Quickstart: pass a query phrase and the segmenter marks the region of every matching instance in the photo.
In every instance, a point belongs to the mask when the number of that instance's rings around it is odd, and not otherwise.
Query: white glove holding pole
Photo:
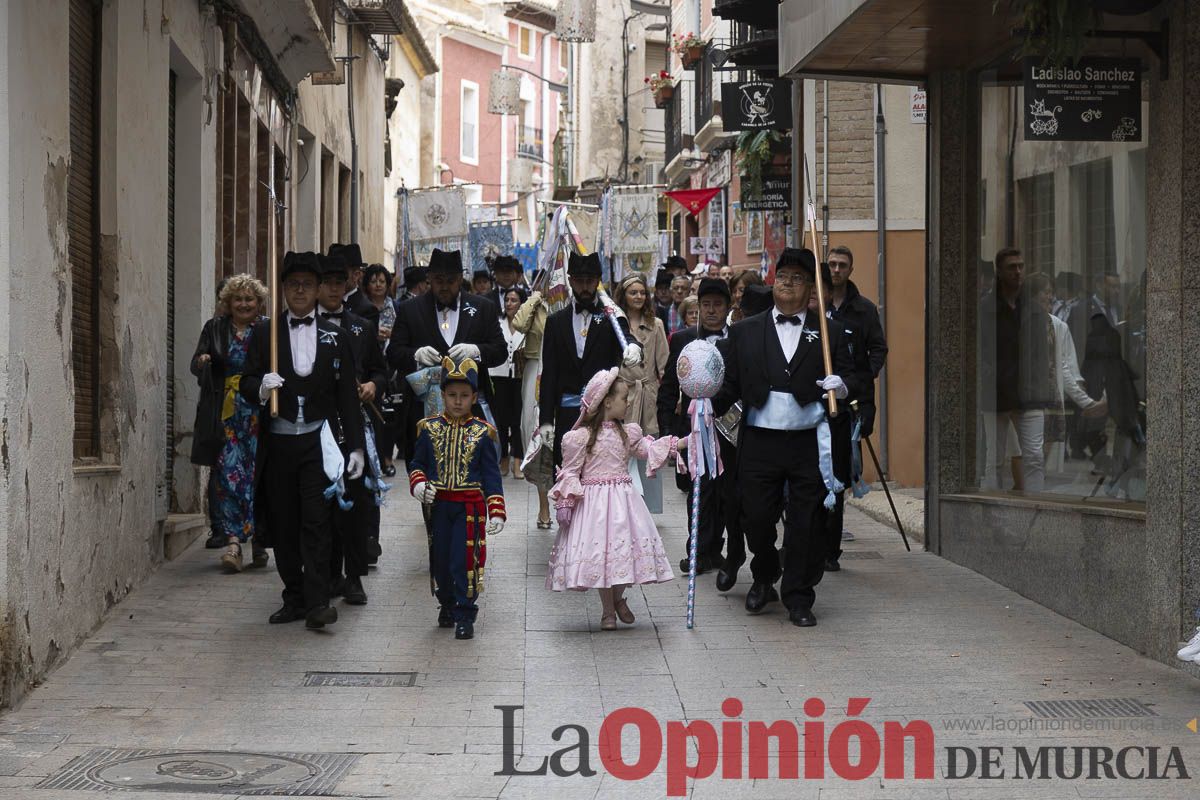
[[[480,359],[480,351],[477,345],[465,343],[454,344],[449,350],[448,353],[450,357],[456,360],[464,358],[470,358],[477,361]]]
[[[412,495],[424,505],[432,504],[436,498],[436,488],[427,482],[422,481],[413,486]]]
[[[284,384],[284,379],[277,373],[272,372],[264,375],[261,381],[259,391],[259,396],[263,403],[267,401],[272,391],[281,388]]]
[[[639,345],[632,343],[628,343],[624,349],[623,353],[622,362],[624,366],[631,367],[641,364],[643,357],[642,349]]]
[[[357,449],[351,452],[347,460],[346,469],[346,476],[351,480],[355,480],[361,477],[364,471],[365,463],[364,453],[362,449]]]
[[[827,375],[823,380],[815,382],[819,387],[826,392],[833,391],[837,399],[845,399],[848,395],[848,389],[841,377],[835,374]]]
[[[504,520],[498,517],[491,517],[488,522],[485,529],[486,534],[490,536],[498,534],[504,529]]]
[[[437,349],[431,346],[422,346],[415,351],[414,358],[418,365],[428,367],[440,364],[442,359],[441,355]]]
[[[552,447],[554,442],[554,426],[549,423],[541,425],[538,431],[543,446],[547,446]]]

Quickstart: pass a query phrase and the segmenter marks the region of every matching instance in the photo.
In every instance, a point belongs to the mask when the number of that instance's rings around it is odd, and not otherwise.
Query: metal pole
[[[881,326],[886,339],[887,256],[886,227],[887,214],[886,173],[886,123],[883,105],[882,84],[876,84],[876,189],[877,243],[877,305]],[[881,463],[886,470],[888,464],[888,401],[887,384],[888,372],[885,364],[878,377],[879,391],[879,424]],[[881,472],[880,479],[884,480]]]
[[[880,480],[897,524],[897,528],[904,542],[906,549],[911,552],[910,546],[887,483],[886,479],[883,474],[877,455],[869,437],[862,437],[861,441],[865,442],[877,472],[880,476]]]
[[[349,222],[350,228],[350,243],[358,243],[359,194],[358,189],[358,150],[355,129],[353,67],[354,57],[352,53],[352,44],[353,32],[347,19],[346,54],[347,86],[347,96],[351,153],[351,189]]]

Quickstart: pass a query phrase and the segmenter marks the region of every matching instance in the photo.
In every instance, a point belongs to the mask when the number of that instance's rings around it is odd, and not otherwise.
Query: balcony
[[[530,127],[522,126],[518,128],[518,154],[542,158],[544,142],[542,129]]]
[[[348,9],[353,13],[355,20],[368,26],[369,33],[381,35],[398,35],[404,32],[403,21],[406,13],[400,0],[345,0]]]
[[[510,0],[504,3],[504,12],[506,17],[553,32],[556,27],[557,8],[553,0]]]
[[[313,72],[329,72],[336,68],[326,27],[331,21],[332,4],[317,0],[242,0],[241,5],[244,12],[242,24],[248,23],[276,64],[284,80],[291,86],[295,86]]]
[[[706,153],[719,148],[724,141],[733,137],[725,134],[721,114],[721,88],[732,73],[714,70],[710,59],[704,58],[697,66],[695,74],[695,133],[694,142],[696,150]]]
[[[732,21],[751,24],[761,27],[775,28],[778,24],[778,0],[715,0],[713,6],[713,15]]]
[[[688,174],[694,161],[691,149],[693,145],[693,136],[689,133],[684,133],[684,125],[683,92],[677,90],[664,110],[666,140],[665,153],[666,166],[664,172],[668,183],[674,183],[682,176]]]
[[[763,77],[772,77],[778,75],[778,32],[776,28],[765,28],[743,23],[735,23],[733,27],[731,42],[728,52],[730,62],[744,69],[754,69]]]

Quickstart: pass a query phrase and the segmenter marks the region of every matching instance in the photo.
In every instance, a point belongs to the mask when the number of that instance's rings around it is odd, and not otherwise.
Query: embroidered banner
[[[514,240],[511,221],[474,223],[470,225],[469,242],[471,265],[472,271],[489,269],[488,261],[502,255],[508,255],[512,252]]]
[[[412,241],[459,238],[466,237],[468,232],[467,213],[464,190],[460,187],[449,187],[413,193],[409,195],[408,211],[409,233]]]
[[[613,253],[620,254],[653,252],[657,249],[658,239],[658,224],[657,195],[651,192],[614,193],[613,202]]]

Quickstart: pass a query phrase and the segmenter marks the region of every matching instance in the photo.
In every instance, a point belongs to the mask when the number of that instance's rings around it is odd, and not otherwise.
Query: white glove
[[[848,395],[848,389],[841,377],[835,374],[832,374],[815,383],[825,391],[833,391],[837,399],[845,399]]]
[[[642,348],[636,344],[630,343],[624,348],[622,362],[624,366],[631,367],[641,364],[643,357]]]
[[[277,373],[272,372],[264,375],[260,383],[259,396],[261,401],[266,402],[273,390],[280,388],[284,385],[284,379]]]
[[[464,358],[470,358],[478,361],[480,358],[480,351],[478,347],[473,344],[462,343],[451,346],[448,352],[449,356],[457,360]]]
[[[553,446],[554,438],[554,426],[549,423],[541,425],[538,431],[543,445],[546,446]]]
[[[413,496],[423,504],[427,505],[432,503],[436,498],[436,489],[430,483],[422,481],[414,486],[412,492]]]
[[[498,517],[491,517],[488,522],[485,529],[485,533],[490,536],[498,534],[503,530],[505,521]]]
[[[424,346],[417,349],[414,354],[414,358],[418,365],[427,367],[437,365],[441,363],[442,356],[437,349],[431,346]]]
[[[351,452],[347,460],[346,469],[346,476],[351,480],[355,480],[361,477],[363,473],[365,464],[364,452],[360,449],[357,449]]]

